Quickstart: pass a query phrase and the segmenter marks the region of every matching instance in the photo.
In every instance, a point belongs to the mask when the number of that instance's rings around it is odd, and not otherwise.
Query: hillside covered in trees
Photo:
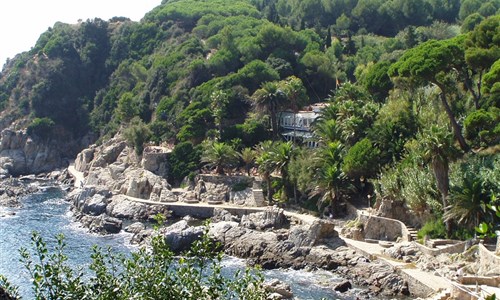
[[[30,133],[47,139],[78,138],[92,132],[100,141],[122,131],[140,156],[146,142],[175,145],[170,158],[169,182],[178,183],[203,168],[222,173],[230,169],[256,167],[264,180],[269,201],[293,203],[335,215],[341,214],[344,200],[371,199],[372,204],[388,201],[404,203],[430,235],[466,238],[475,233],[475,226],[483,234],[491,234],[500,224],[500,214],[500,1],[454,0],[164,0],[162,4],[146,14],[139,23],[120,17],[107,20],[94,19],[75,24],[57,23],[42,34],[31,50],[20,54],[6,63],[0,75],[0,130],[12,126],[27,127]],[[316,102],[328,102],[311,128],[320,147],[310,149],[281,139],[278,123],[279,111],[296,111]]]

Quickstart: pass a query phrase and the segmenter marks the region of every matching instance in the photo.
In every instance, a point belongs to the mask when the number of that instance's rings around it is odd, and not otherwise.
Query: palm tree
[[[453,187],[450,194],[450,202],[452,202],[443,217],[448,222],[455,219],[458,224],[462,224],[471,229],[478,226],[481,220],[483,220],[487,210],[487,204],[489,200],[489,195],[483,188],[483,182],[478,174],[470,171],[465,172],[461,185]]]
[[[337,141],[338,142],[330,142],[317,151],[316,169],[315,176],[316,185],[311,194],[312,196],[323,195],[318,203],[318,208],[319,210],[323,203],[328,203],[333,213],[339,212],[339,205],[341,201],[342,192],[350,187],[350,184],[342,170],[341,165],[342,159],[343,147],[341,143]]]
[[[245,164],[245,169],[246,171],[248,176],[250,176],[250,170],[256,157],[256,151],[251,148],[247,147],[243,149],[242,149],[240,154],[239,155],[242,160]]]
[[[222,136],[222,132],[223,118],[225,117],[227,109],[226,108],[229,102],[229,97],[226,92],[219,90],[215,90],[211,95],[211,106],[212,112],[214,119],[215,124],[218,130],[218,137]]]
[[[291,189],[289,180],[288,171],[288,166],[290,162],[296,151],[293,146],[293,143],[289,141],[290,142],[275,142],[270,150],[270,155],[271,165],[273,169],[273,172],[279,172],[281,176],[283,182],[284,188],[284,198],[288,200],[288,191]]]
[[[278,131],[277,114],[279,110],[283,107],[287,99],[285,94],[277,82],[266,82],[262,84],[261,88],[255,91],[251,98],[253,102],[254,109],[260,113],[269,114],[271,121],[271,125],[274,138],[278,137]]]
[[[256,161],[255,161],[258,167],[259,172],[266,183],[267,194],[267,198],[270,206],[273,202],[272,197],[273,194],[272,189],[271,174],[274,170],[274,166],[271,157],[270,150],[272,147],[272,141],[263,141],[256,146],[256,150],[257,154]]]
[[[313,130],[314,134],[318,137],[320,142],[324,145],[326,145],[331,142],[339,141],[341,138],[341,131],[335,119],[317,119],[313,124]]]
[[[237,165],[239,161],[239,157],[237,152],[234,148],[227,144],[223,142],[210,141],[206,141],[203,146],[203,150],[201,158],[201,162],[207,163],[208,167],[215,167],[216,173],[221,175],[224,174],[224,168],[231,168]]]
[[[429,129],[424,130],[419,139],[423,152],[423,157],[426,161],[430,161],[431,165],[436,181],[437,187],[440,192],[444,215],[446,215],[449,208],[448,205],[449,179],[449,161],[456,150],[453,145],[453,135],[445,128],[436,125],[432,125]],[[447,237],[451,236],[451,221],[448,219],[446,222]]]
[[[307,95],[307,92],[305,88],[301,79],[294,76],[290,76],[284,80],[280,82],[280,83],[289,102],[289,106],[292,110],[294,114],[293,119],[293,124],[296,125],[296,116],[300,108],[306,104],[309,99]],[[294,133],[293,140],[296,141],[296,131],[294,128]]]

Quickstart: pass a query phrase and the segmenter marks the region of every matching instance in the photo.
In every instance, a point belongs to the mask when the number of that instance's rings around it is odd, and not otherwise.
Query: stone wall
[[[197,200],[212,204],[217,204],[230,203],[243,206],[259,206],[254,197],[252,187],[254,179],[252,177],[244,176],[227,176],[207,174],[198,174],[195,179],[195,184],[194,191]]]
[[[361,214],[359,216],[360,220],[363,224],[364,234],[364,238],[368,239],[390,241],[395,241],[399,239],[402,241],[409,241],[410,235],[405,225],[400,221],[392,219],[369,215]]]
[[[479,266],[478,275],[483,276],[496,276],[500,275],[500,257],[491,252],[487,249],[481,244],[479,244]]]
[[[415,244],[424,254],[432,256],[436,256],[445,253],[451,254],[456,253],[461,253],[465,251],[465,247],[467,242],[463,242],[458,242],[443,248],[430,248],[423,245],[419,243],[415,243]]]

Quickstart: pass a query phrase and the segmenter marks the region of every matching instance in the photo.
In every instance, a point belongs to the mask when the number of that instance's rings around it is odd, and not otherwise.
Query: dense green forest
[[[162,4],[146,14],[139,23],[123,18],[95,19],[73,24],[57,23],[42,34],[34,47],[6,63],[0,76],[0,102],[2,125],[14,121],[29,127],[31,133],[50,137],[54,128],[63,128],[76,137],[92,131],[103,139],[122,131],[140,156],[145,142],[175,145],[170,160],[169,182],[178,183],[203,168],[222,173],[238,167],[249,172],[254,165],[264,180],[268,200],[295,204],[335,215],[341,214],[344,201],[366,198],[374,203],[382,201],[404,202],[424,226],[425,234],[466,238],[475,233],[475,228],[485,235],[491,234],[500,224],[500,107],[500,0],[164,0]],[[281,140],[277,119],[281,110],[297,111],[306,104],[328,102],[313,126],[319,148],[312,149]]]

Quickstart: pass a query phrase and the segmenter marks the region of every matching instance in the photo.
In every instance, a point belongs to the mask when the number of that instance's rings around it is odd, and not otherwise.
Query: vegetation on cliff
[[[387,200],[405,203],[422,223],[445,220],[448,230],[441,235],[471,236],[479,223],[498,224],[499,218],[487,206],[498,205],[500,119],[499,66],[500,6],[499,1],[449,0],[327,0],[288,1],[282,0],[166,0],[137,23],[124,18],[88,20],[74,25],[58,23],[41,35],[34,48],[7,62],[0,76],[0,124],[7,126],[17,119],[23,119],[33,134],[55,139],[62,128],[77,137],[93,131],[102,139],[122,130],[140,155],[144,142],[175,144],[170,163],[169,182],[176,183],[205,166],[222,173],[236,165],[236,152],[241,152],[239,166],[249,167],[254,163],[266,182],[265,190],[269,201],[290,201],[338,214],[345,200],[368,197],[376,201]],[[280,141],[279,112],[286,110],[297,112],[303,105],[322,101],[328,102],[313,126],[318,149],[306,149]]]

